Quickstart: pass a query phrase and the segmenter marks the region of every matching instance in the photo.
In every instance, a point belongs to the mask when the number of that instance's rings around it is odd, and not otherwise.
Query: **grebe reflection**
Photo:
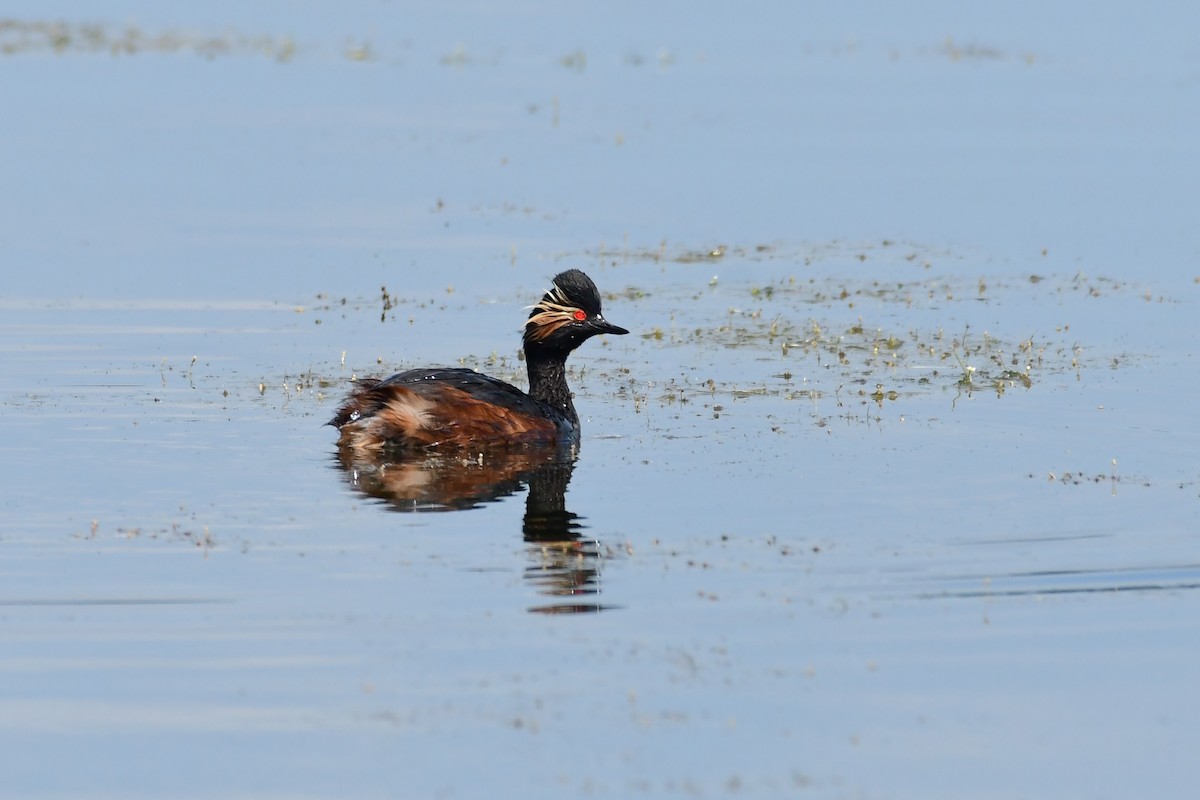
[[[525,569],[526,582],[547,600],[529,608],[529,612],[551,614],[594,613],[611,607],[598,602],[600,569],[607,548],[584,535],[583,518],[566,509],[565,494],[575,466],[575,454],[569,450],[537,448],[481,453],[473,456],[396,454],[397,460],[364,457],[363,451],[341,446],[337,451],[336,465],[349,485],[360,494],[383,501],[390,510],[398,512],[440,512],[472,509],[501,500],[528,487],[522,533],[530,560]]]

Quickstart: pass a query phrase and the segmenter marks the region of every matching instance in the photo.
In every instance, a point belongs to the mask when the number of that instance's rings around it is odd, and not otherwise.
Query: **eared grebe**
[[[552,287],[533,308],[524,328],[523,343],[529,379],[529,394],[505,382],[465,368],[434,368],[407,370],[385,379],[361,379],[329,424],[340,429],[339,445],[359,451],[377,451],[387,448],[418,450],[460,450],[520,446],[575,445],[579,440],[579,421],[566,380],[565,362],[569,354],[591,336],[608,333],[627,334],[628,330],[608,323],[601,314],[601,298],[592,280],[580,270],[572,269],[555,276]]]

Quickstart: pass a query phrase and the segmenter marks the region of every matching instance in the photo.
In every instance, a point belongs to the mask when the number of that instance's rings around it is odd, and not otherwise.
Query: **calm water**
[[[0,508],[0,796],[30,798],[738,796],[848,798],[1189,797],[1197,783],[1200,440],[1191,410],[1200,272],[1194,133],[1200,126],[1200,14],[1185,5],[1151,12],[1113,4],[828,8],[470,6],[214,4],[188,7],[12,3],[0,25],[0,139],[8,155],[0,201],[0,450],[5,490]],[[585,439],[578,460],[378,467],[340,462],[326,421],[353,376],[459,362],[519,382],[518,336],[525,309],[566,266],[585,268],[605,293],[605,315],[634,334],[589,342],[571,362]]]

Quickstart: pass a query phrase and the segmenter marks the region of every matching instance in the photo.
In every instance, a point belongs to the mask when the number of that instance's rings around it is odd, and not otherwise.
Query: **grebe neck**
[[[574,427],[578,428],[579,421],[567,382],[565,368],[565,358],[540,352],[541,348],[526,348],[526,356],[530,396],[549,405],[561,413]]]

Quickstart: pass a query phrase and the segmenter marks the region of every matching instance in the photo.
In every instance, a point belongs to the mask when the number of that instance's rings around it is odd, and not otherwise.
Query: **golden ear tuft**
[[[560,288],[556,285],[545,295],[539,303],[532,307],[533,312],[527,320],[524,338],[535,341],[543,341],[564,325],[575,321],[575,315],[580,309],[570,303]]]

